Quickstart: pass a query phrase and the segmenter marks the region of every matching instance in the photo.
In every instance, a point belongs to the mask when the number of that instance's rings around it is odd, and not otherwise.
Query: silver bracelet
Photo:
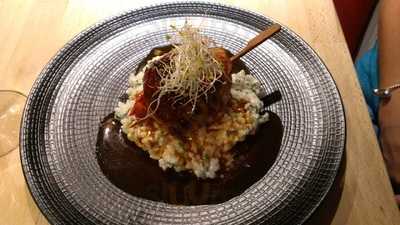
[[[381,98],[390,98],[391,96],[391,92],[399,88],[400,88],[400,83],[393,85],[389,87],[380,89],[373,89],[373,93],[377,96]]]

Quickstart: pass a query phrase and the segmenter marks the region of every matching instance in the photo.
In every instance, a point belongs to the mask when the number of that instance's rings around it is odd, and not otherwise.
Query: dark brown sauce
[[[199,179],[187,171],[178,173],[172,170],[163,171],[158,165],[156,160],[150,159],[149,155],[127,139],[125,134],[122,131],[120,122],[114,118],[113,113],[106,117],[102,123],[98,134],[97,145],[97,155],[99,164],[106,177],[115,185],[124,191],[135,196],[155,201],[160,201],[173,204],[192,205],[221,203],[239,195],[254,183],[264,176],[273,164],[278,154],[281,142],[283,130],[281,122],[278,116],[270,112],[270,121],[260,126],[255,135],[248,136],[244,142],[240,142],[231,150],[235,153],[234,160],[234,165],[231,170],[221,172],[219,177],[212,179]]]
[[[234,167],[228,171],[221,171],[216,179],[199,179],[189,172],[176,172],[171,169],[164,171],[158,166],[158,161],[151,159],[147,153],[128,140],[126,136],[122,131],[120,122],[114,118],[114,114],[108,115],[102,122],[98,134],[96,147],[98,162],[102,171],[111,182],[122,190],[135,196],[155,201],[159,201],[173,204],[188,205],[213,204],[221,203],[241,194],[249,187],[264,176],[273,164],[279,152],[283,131],[281,121],[276,114],[269,112],[271,120],[260,126],[255,135],[249,135],[244,142],[237,143],[231,151],[234,153]],[[165,46],[152,50],[139,66],[137,72],[141,69],[149,59],[169,51],[172,46]],[[280,100],[280,92],[266,97],[264,103],[268,105]],[[248,73],[247,67],[239,60],[233,67],[233,72],[237,72],[243,69]],[[127,96],[122,96],[121,101],[127,100]]]

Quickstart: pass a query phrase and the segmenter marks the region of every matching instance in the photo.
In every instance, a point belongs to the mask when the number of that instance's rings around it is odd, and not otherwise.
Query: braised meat
[[[205,95],[199,97],[194,108],[192,104],[187,104],[186,99],[181,99],[177,101],[173,93],[164,95],[157,102],[157,97],[161,79],[161,75],[157,72],[161,70],[164,65],[168,64],[169,60],[173,57],[172,54],[166,53],[158,61],[154,62],[152,67],[146,69],[143,80],[144,82],[143,89],[143,93],[139,94],[136,99],[132,112],[137,118],[143,118],[150,112],[155,111],[153,115],[155,118],[169,124],[183,124],[193,120],[201,122],[210,122],[224,112],[225,107],[229,102],[231,98],[230,92],[231,86],[231,76],[232,64],[230,60],[231,54],[226,50],[222,48],[212,48],[210,51],[214,58],[223,65],[224,69],[223,75],[219,77],[218,81],[214,85],[214,89]]]

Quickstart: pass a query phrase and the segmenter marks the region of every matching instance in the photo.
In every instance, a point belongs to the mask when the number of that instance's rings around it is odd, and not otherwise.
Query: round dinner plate
[[[96,158],[96,139],[100,121],[116,107],[119,98],[128,87],[128,77],[152,48],[168,44],[165,36],[174,33],[170,25],[181,26],[187,21],[192,25],[200,27],[201,32],[232,52],[236,52],[258,33],[273,23],[271,19],[252,12],[217,4],[192,2],[157,5],[127,12],[99,23],[82,32],[62,48],[43,70],[34,84],[27,101],[22,123],[20,141],[22,166],[32,196],[51,224],[266,224],[293,225],[302,223],[320,203],[332,185],[343,154],[345,142],[345,118],[340,96],[331,75],[317,55],[302,39],[285,27],[278,33],[242,58],[252,74],[260,81],[266,93],[279,90],[283,99],[267,108],[280,117],[283,127],[282,143],[276,161],[265,175],[240,195],[220,204],[189,206],[181,206],[147,200],[127,194],[112,184],[102,173]]]

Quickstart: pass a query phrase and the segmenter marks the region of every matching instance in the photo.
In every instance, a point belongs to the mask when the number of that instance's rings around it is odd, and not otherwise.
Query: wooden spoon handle
[[[249,41],[247,45],[236,54],[230,58],[231,62],[233,62],[250,51],[254,48],[256,47],[281,29],[281,26],[277,24],[274,24],[272,25],[260,33],[255,37]]]

